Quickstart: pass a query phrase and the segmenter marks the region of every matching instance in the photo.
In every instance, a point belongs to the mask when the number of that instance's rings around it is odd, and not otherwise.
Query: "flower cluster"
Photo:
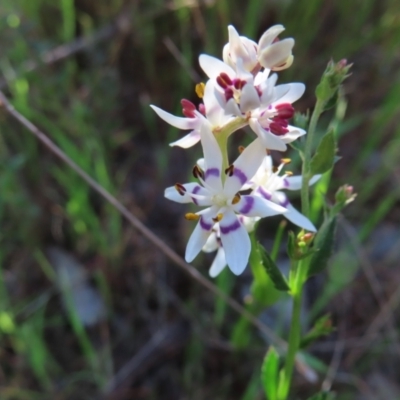
[[[281,214],[297,225],[309,231],[315,231],[313,224],[293,207],[282,189],[297,190],[301,187],[302,177],[280,172],[288,162],[286,158],[275,168],[269,155],[270,150],[285,151],[288,144],[305,134],[304,130],[290,125],[289,121],[294,115],[293,103],[302,96],[306,87],[301,83],[277,85],[277,71],[287,68],[293,63],[292,49],[295,41],[290,38],[279,41],[278,36],[284,29],[280,24],[267,30],[257,43],[238,34],[234,27],[228,26],[229,41],[223,48],[223,61],[204,54],[199,57],[200,66],[209,79],[205,84],[201,83],[196,86],[196,92],[202,101],[198,106],[186,99],[181,100],[183,117],[175,116],[153,105],[153,110],[168,123],[180,129],[190,130],[189,134],[170,145],[188,148],[200,141],[204,156],[193,168],[193,174],[197,182],[184,184],[178,183],[166,189],[165,198],[181,203],[191,203],[204,208],[200,211],[186,214],[187,220],[196,220],[197,224],[188,242],[185,257],[187,262],[191,262],[201,251],[219,250],[210,270],[210,276],[216,276],[227,264],[234,274],[242,273],[247,264],[251,250],[249,233],[260,218]],[[230,164],[227,154],[227,140],[232,133],[248,125],[257,136],[252,143],[243,149],[235,161]],[[314,177],[309,183],[314,183],[318,177]]]

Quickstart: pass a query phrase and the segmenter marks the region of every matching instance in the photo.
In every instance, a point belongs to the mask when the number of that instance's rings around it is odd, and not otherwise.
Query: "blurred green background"
[[[0,87],[11,100],[16,109],[46,132],[67,154],[181,255],[192,225],[183,219],[185,209],[162,198],[165,186],[186,180],[200,149],[171,149],[167,144],[183,134],[160,120],[149,107],[151,103],[179,115],[181,97],[197,101],[193,86],[204,78],[196,59],[203,52],[219,57],[227,40],[227,24],[233,24],[240,33],[256,40],[270,26],[279,22],[287,28],[282,37],[295,37],[295,65],[280,75],[279,82],[301,81],[307,85],[306,95],[295,106],[302,113],[314,106],[314,89],[328,61],[345,58],[354,65],[336,116],[340,138],[339,155],[327,201],[332,200],[335,188],[348,182],[359,195],[339,222],[337,250],[327,273],[310,281],[304,309],[304,327],[309,326],[317,316],[330,311],[337,330],[311,347],[307,361],[319,374],[318,382],[309,382],[299,373],[295,377],[292,399],[301,399],[331,384],[339,399],[400,399],[399,338],[400,271],[399,267],[400,121],[400,2],[396,0],[286,0],[276,1],[202,0],[2,0],[0,4]],[[0,400],[91,399],[191,399],[263,399],[258,371],[268,344],[255,328],[244,326],[241,318],[172,264],[85,183],[7,115],[0,110]],[[226,271],[215,282],[239,301],[249,292],[250,273],[235,279]],[[285,313],[289,314],[284,305],[261,315],[264,322],[286,336]],[[264,228],[265,241],[272,239],[279,218]],[[201,256],[195,264],[206,275],[211,259]]]

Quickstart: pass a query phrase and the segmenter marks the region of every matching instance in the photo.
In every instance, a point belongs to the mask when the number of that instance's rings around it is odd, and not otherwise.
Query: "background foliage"
[[[315,87],[329,59],[347,59],[354,64],[337,116],[341,159],[335,167],[333,188],[349,182],[359,195],[339,221],[336,253],[326,274],[309,282],[304,310],[304,328],[325,312],[331,312],[336,331],[311,347],[307,362],[318,371],[319,381],[311,383],[297,373],[292,398],[300,398],[331,385],[338,399],[400,399],[398,359],[400,355],[398,304],[400,300],[399,239],[399,117],[400,77],[399,73],[400,11],[398,0],[335,0],[235,1],[35,0],[2,0],[0,6],[0,85],[18,110],[45,131],[67,154],[181,254],[193,225],[183,220],[184,209],[163,199],[164,187],[186,179],[193,161],[185,151],[166,146],[182,133],[158,119],[148,105],[152,103],[177,114],[181,97],[195,101],[194,84],[204,79],[196,61],[200,51],[220,57],[222,46],[227,40],[227,25],[232,22],[241,34],[257,39],[266,28],[278,22],[286,26],[285,36],[295,37],[295,64],[283,74],[280,82],[301,81],[307,83],[306,95],[296,105],[301,112],[313,107]],[[267,347],[266,339],[170,263],[71,171],[5,115],[0,113],[0,263],[0,399],[239,399],[263,399],[259,369]],[[217,279],[218,286],[241,301],[249,293],[250,273],[234,279],[227,271]],[[260,318],[286,336],[285,299]],[[265,244],[270,247],[279,217],[262,226]],[[204,257],[195,262],[205,275],[211,259]],[[322,196],[315,196],[313,210],[320,210]],[[278,260],[285,269],[283,247]],[[326,193],[326,201],[332,200],[334,193]],[[316,190],[325,194],[323,182]]]

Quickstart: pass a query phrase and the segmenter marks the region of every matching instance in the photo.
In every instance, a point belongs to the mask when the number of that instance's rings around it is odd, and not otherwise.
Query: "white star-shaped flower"
[[[194,183],[178,184],[165,190],[165,197],[176,202],[185,203],[193,202],[197,205],[208,207],[194,214],[190,214],[189,219],[198,219],[198,223],[191,236],[186,248],[185,258],[187,262],[191,262],[199,253],[210,235],[215,224],[219,223],[221,241],[225,252],[226,261],[230,269],[237,275],[243,272],[247,264],[251,249],[250,239],[246,230],[238,218],[242,215],[252,217],[266,217],[286,212],[285,208],[259,196],[238,194],[239,192],[258,169],[265,155],[265,149],[257,138],[243,151],[237,159],[225,172],[222,168],[223,160],[221,151],[215,138],[207,124],[203,124],[200,130],[201,141],[204,157],[204,171],[195,168],[195,174],[201,184]],[[222,179],[225,173],[225,180]]]

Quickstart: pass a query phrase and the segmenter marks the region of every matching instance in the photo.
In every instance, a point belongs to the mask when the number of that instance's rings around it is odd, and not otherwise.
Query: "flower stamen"
[[[184,196],[187,190],[186,189],[182,184],[178,183],[177,182],[174,186],[174,187],[178,192],[181,196]]]

